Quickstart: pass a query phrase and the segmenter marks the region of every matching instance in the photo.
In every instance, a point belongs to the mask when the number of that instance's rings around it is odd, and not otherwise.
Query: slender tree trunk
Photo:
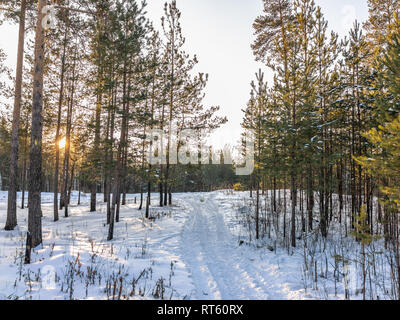
[[[68,201],[67,202],[69,206],[71,202],[72,187],[73,188],[75,177],[75,167],[76,163],[74,162],[71,169],[70,181],[68,189],[68,193],[67,197]]]
[[[313,181],[312,168],[311,163],[308,168],[307,187],[308,192],[307,199],[307,203],[308,223],[308,230],[311,231],[313,230],[313,220],[314,200],[314,186]]]
[[[283,229],[283,237],[286,238],[287,234],[286,230],[287,230],[286,222],[287,208],[287,204],[286,187],[286,177],[284,177],[284,188],[283,192],[284,196],[284,206]]]
[[[8,202],[7,213],[7,218],[5,228],[5,230],[13,230],[17,225],[17,190],[18,164],[19,142],[19,131],[21,107],[22,91],[23,60],[24,50],[25,28],[26,0],[21,0],[21,7],[19,27],[19,32],[18,47],[17,60],[16,79],[12,129],[11,140],[10,165],[9,180]]]
[[[32,242],[32,237],[29,231],[27,233],[26,248],[25,255],[24,264],[30,264],[31,260],[31,256]]]
[[[59,220],[59,216],[58,209],[59,211],[58,200],[59,175],[59,165],[60,157],[59,142],[60,138],[61,118],[62,108],[64,97],[64,86],[65,68],[66,52],[68,29],[68,23],[67,25],[64,36],[63,51],[61,61],[61,67],[60,88],[58,106],[58,110],[57,125],[55,142],[56,156],[55,166],[54,189],[54,220],[55,222]]]
[[[119,212],[120,196],[121,192],[120,191],[122,175],[123,161],[123,152],[126,145],[126,129],[128,125],[127,104],[127,66],[125,63],[124,67],[123,80],[123,103],[122,116],[120,136],[118,147],[117,156],[117,162],[114,171],[113,191],[112,200],[112,204],[108,237],[108,241],[112,241],[114,234],[114,217],[117,223],[119,222]]]
[[[122,175],[121,177],[122,167],[122,163],[119,170],[118,188],[117,191],[118,192],[116,196],[117,203],[116,204],[116,209],[115,220],[117,224],[120,220],[120,213],[121,195],[121,181]],[[122,159],[121,160],[122,162]]]
[[[293,175],[291,178],[291,191],[292,196],[291,213],[291,243],[292,247],[296,247],[296,226],[295,224],[296,220],[295,216],[296,212],[297,192],[295,182],[295,178]]]
[[[124,125],[122,125],[120,141],[118,149],[117,158],[117,163],[114,170],[114,177],[112,194],[112,205],[111,209],[110,222],[108,236],[107,240],[110,241],[113,239],[114,233],[114,222],[116,214],[116,207],[120,198],[120,182],[122,167],[122,150],[125,143],[124,140],[125,134],[125,130]],[[124,117],[126,116],[124,111]],[[119,216],[118,218],[117,223],[119,220]],[[123,122],[124,124],[124,119]]]
[[[111,192],[110,181],[110,174],[111,176],[110,169],[110,162],[109,158],[110,148],[109,149],[110,134],[111,114],[111,110],[109,107],[108,110],[106,128],[106,139],[104,159],[104,201],[105,203],[109,203],[109,198],[110,200],[109,193]],[[112,89],[109,93],[110,98],[108,99],[112,101],[113,101],[113,94]],[[108,210],[110,206],[108,204],[107,207],[107,216],[109,216],[109,210]],[[108,220],[109,222],[109,217]]]
[[[90,212],[96,212],[96,206],[97,198],[96,200],[97,192],[97,178],[99,169],[98,166],[99,155],[98,154],[100,145],[101,113],[102,99],[101,84],[102,74],[103,74],[102,70],[99,70],[98,81],[98,87],[96,107],[95,118],[95,137],[93,153],[93,157],[95,161],[95,165],[94,172],[92,177],[91,186],[91,199]]]
[[[46,0],[39,0],[38,11],[38,16],[36,24],[35,49],[34,70],[33,95],[32,112],[31,140],[29,174],[29,202],[28,225],[28,230],[32,240],[32,248],[36,247],[42,243],[42,233],[41,216],[42,218],[41,203],[42,173],[42,136],[43,122],[42,118],[43,100],[43,88],[44,48],[45,44],[44,29],[42,26],[42,21],[44,17],[42,11],[46,3]]]
[[[159,195],[160,199],[159,204],[160,207],[163,207],[163,185],[161,180],[160,179],[159,186]],[[162,175],[162,165],[160,165],[160,178]]]
[[[160,203],[160,207],[163,207],[164,205],[164,185],[163,181],[164,171],[164,167],[162,163],[160,163],[160,174],[159,179],[160,179],[159,183]],[[163,130],[164,130],[165,111],[165,106],[163,103],[161,114],[160,129]],[[162,144],[163,144],[163,142],[162,140],[161,143]],[[163,145],[162,145],[162,149],[163,147]],[[161,150],[158,151],[161,152]]]
[[[296,181],[297,177],[296,162],[296,152],[297,142],[296,135],[293,135],[293,142],[291,148],[291,162],[292,160],[291,169],[291,195],[292,199],[291,208],[291,243],[292,247],[296,247],[296,217],[297,195],[297,190]],[[295,89],[293,94],[292,111],[292,128],[295,129],[297,125],[297,120],[296,116],[297,116],[296,112],[297,102],[297,94]]]
[[[276,178],[274,175],[273,182],[273,211],[275,214],[277,210],[276,201],[276,189],[277,187]]]
[[[25,196],[26,178],[26,159],[24,159],[23,169],[22,176],[22,194],[21,205],[21,209],[24,209],[25,207]]]
[[[344,206],[343,195],[343,161],[341,158],[340,161],[337,171],[338,177],[338,187],[339,205],[339,224],[343,223],[342,222],[342,214]]]
[[[302,232],[305,233],[306,231],[306,221],[304,213],[304,195],[303,180],[303,176],[301,176],[300,193],[300,204],[301,216],[302,228]]]
[[[123,152],[123,172],[124,172],[122,180],[122,193],[123,191],[122,198],[122,205],[125,206],[126,204],[127,186],[127,176],[128,172],[127,167],[127,158],[128,148],[126,145]],[[128,134],[126,134],[125,142],[126,141],[128,141]],[[128,129],[127,127],[127,131],[128,133]]]
[[[77,205],[79,206],[81,203],[81,182],[83,182],[79,179],[78,183],[79,185],[78,197],[78,201]]]
[[[138,210],[142,210],[143,206],[143,202],[144,194],[143,186],[141,186],[140,191],[140,204]]]
[[[141,177],[140,184],[140,203],[139,210],[142,210],[143,206],[144,190],[143,184],[144,186],[144,180],[143,176]],[[145,141],[143,138],[142,147],[142,153],[141,166],[142,176],[143,174],[144,174],[145,162]],[[144,125],[143,132],[143,137],[147,136],[146,135],[146,128]]]
[[[62,199],[63,197],[64,212],[64,216],[67,217],[68,217],[68,195],[69,177],[69,170],[70,156],[69,147],[67,146],[66,149],[65,154],[64,165],[65,169],[64,174],[64,183],[63,194]],[[70,141],[68,137],[67,140],[67,145],[70,143]]]
[[[127,98],[125,102],[126,106],[126,110],[124,118],[125,124],[125,131],[123,151],[123,155],[122,160],[123,164],[122,172],[123,170],[122,185],[123,194],[122,199],[122,205],[126,205],[127,183],[127,179],[128,171],[127,167],[128,165],[127,160],[128,162],[128,153],[129,131],[129,121],[128,116],[130,112],[130,108],[131,88],[131,80],[129,77],[128,83],[128,87],[124,89],[127,93]],[[132,68],[133,67],[129,66],[129,75],[132,71]]]
[[[24,156],[23,165],[22,184],[22,191],[21,208],[24,209],[25,207],[25,197],[26,185],[27,171],[27,167],[28,147],[28,136],[27,138],[28,130],[28,118],[26,121],[26,131],[25,129],[26,135],[24,141]]]
[[[109,225],[111,222],[111,215],[112,205],[111,201],[112,181],[112,172],[114,158],[113,151],[114,132],[115,120],[115,110],[114,106],[115,100],[115,94],[114,90],[111,90],[111,110],[109,110],[110,124],[110,134],[107,148],[108,158],[106,162],[108,179],[107,180],[108,185],[107,188],[107,221]]]
[[[259,213],[260,195],[259,184],[258,177],[256,177],[256,212],[256,240],[258,240],[260,238],[259,233]]]
[[[164,206],[167,206],[168,204],[168,185],[167,181],[168,177],[168,174],[166,171],[165,176],[165,180],[163,188],[164,190]],[[166,170],[167,171],[167,167]]]
[[[147,198],[146,203],[145,216],[148,220],[149,216],[149,212],[151,200],[150,194],[151,196],[151,185],[149,181],[148,187]]]
[[[253,188],[254,174],[251,174],[250,179],[250,198],[253,198]]]
[[[164,198],[164,205],[167,206],[167,202],[171,204],[172,200],[171,198],[170,189],[168,189],[169,180],[170,160],[170,153],[172,133],[172,122],[174,107],[175,82],[175,50],[174,46],[175,42],[175,31],[171,32],[172,37],[171,42],[172,46],[171,55],[171,83],[170,90],[169,113],[169,122],[168,139],[167,148],[166,152],[167,160],[165,171],[165,182],[164,187],[165,191]],[[167,199],[169,193],[169,202]]]
[[[72,118],[73,106],[74,102],[75,84],[76,79],[75,78],[75,74],[76,62],[77,52],[75,51],[74,61],[73,65],[72,76],[71,95],[69,100],[67,118],[66,146],[65,148],[64,169],[65,167],[64,176],[64,187],[63,191],[64,209],[64,216],[68,218],[68,209],[69,201],[68,197],[69,177],[70,158],[71,142]]]

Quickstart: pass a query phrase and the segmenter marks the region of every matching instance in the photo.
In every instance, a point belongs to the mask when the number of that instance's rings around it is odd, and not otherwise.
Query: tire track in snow
[[[215,194],[211,194],[202,202],[194,200],[185,199],[192,208],[185,226],[182,237],[182,251],[184,254],[184,260],[190,268],[196,290],[196,299],[218,299],[229,300],[268,299],[269,295],[264,291],[265,285],[265,280],[258,274],[252,270],[248,272],[247,267],[249,263],[244,264],[244,259],[238,254],[237,249],[234,247],[235,241],[226,226],[222,215],[219,210],[218,206],[215,202]]]

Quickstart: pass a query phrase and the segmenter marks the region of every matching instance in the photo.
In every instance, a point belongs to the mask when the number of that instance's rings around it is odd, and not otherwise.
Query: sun
[[[63,138],[59,141],[59,147],[60,149],[64,149],[66,145],[66,139],[65,137]]]

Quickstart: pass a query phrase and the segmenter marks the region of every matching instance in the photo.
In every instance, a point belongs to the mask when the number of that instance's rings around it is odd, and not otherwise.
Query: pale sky
[[[196,71],[200,72],[209,73],[209,80],[206,92],[205,105],[219,105],[221,109],[220,114],[228,117],[229,122],[213,134],[212,141],[213,146],[222,148],[225,144],[236,145],[240,138],[243,113],[241,111],[246,105],[249,98],[250,88],[250,82],[255,78],[254,74],[261,68],[267,75],[267,79],[271,79],[271,74],[265,66],[255,62],[250,46],[254,39],[252,25],[255,18],[262,13],[262,0],[177,0],[178,7],[182,13],[181,23],[186,42],[185,50],[192,55],[197,54],[199,61]],[[368,16],[367,0],[316,0],[316,4],[322,7],[323,12],[329,23],[329,27],[343,36],[347,34],[355,19],[362,21],[366,20]],[[8,66],[15,70],[17,43],[17,26],[3,25],[0,29],[0,46],[6,53],[8,57],[7,62]],[[155,22],[155,26],[160,26],[159,20],[163,13],[163,6],[166,0],[147,0],[148,17]]]

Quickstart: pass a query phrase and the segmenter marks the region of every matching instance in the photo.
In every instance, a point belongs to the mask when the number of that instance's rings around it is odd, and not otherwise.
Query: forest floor
[[[315,288],[306,290],[301,268],[303,259],[300,248],[288,254],[288,250],[251,244],[243,240],[246,232],[238,219],[238,211],[235,205],[249,194],[224,191],[210,193],[174,194],[174,206],[157,208],[158,195],[153,194],[151,214],[155,219],[151,221],[144,219],[144,210],[138,211],[139,195],[128,195],[126,205],[121,207],[121,221],[115,225],[115,239],[110,242],[106,241],[108,228],[106,224],[106,204],[100,201],[104,196],[98,195],[98,212],[89,213],[89,195],[82,195],[82,204],[77,206],[77,193],[73,192],[68,219],[63,217],[63,211],[60,211],[60,221],[52,222],[52,194],[43,193],[43,245],[34,250],[31,265],[23,265],[28,209],[18,209],[19,226],[12,232],[0,231],[0,299],[202,299],[206,300],[233,299],[344,299],[342,292],[334,295],[332,282],[322,290]],[[4,226],[6,215],[7,192],[0,192],[0,225]]]

